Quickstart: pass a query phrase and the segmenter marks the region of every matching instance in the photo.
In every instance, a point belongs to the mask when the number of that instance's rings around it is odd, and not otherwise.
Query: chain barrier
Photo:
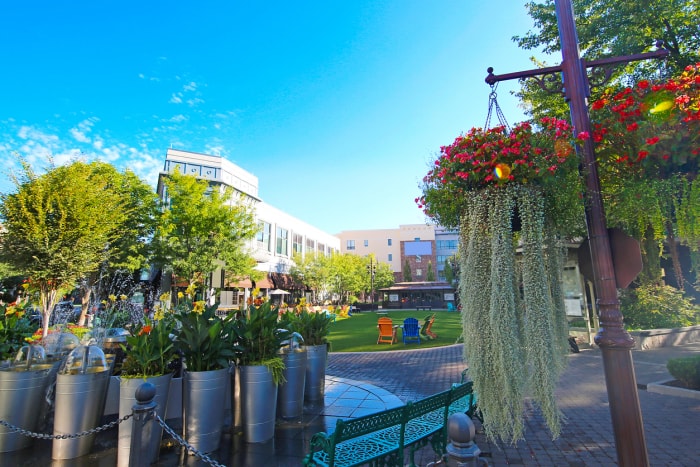
[[[121,418],[96,428],[86,431],[73,434],[64,434],[54,435],[43,433],[38,433],[23,429],[7,422],[3,420],[0,420],[0,425],[12,430],[12,432],[16,432],[26,436],[38,439],[52,440],[55,439],[61,440],[68,439],[74,439],[108,430],[127,420],[133,416],[133,414],[128,414]]]
[[[167,425],[164,420],[162,420],[160,416],[154,413],[156,419],[162,428],[181,445],[186,448],[186,450],[194,455],[201,460],[215,467],[227,467],[224,465],[219,463],[208,456],[200,452],[195,448],[188,443]]]

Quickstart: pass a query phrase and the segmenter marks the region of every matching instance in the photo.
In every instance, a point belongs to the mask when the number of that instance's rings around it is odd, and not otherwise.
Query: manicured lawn
[[[368,312],[356,313],[346,319],[339,319],[331,325],[331,331],[328,339],[331,343],[330,352],[369,351],[384,351],[417,348],[427,348],[448,345],[461,342],[462,327],[460,313],[443,311],[390,310],[387,316],[393,320],[394,325],[402,325],[404,319],[410,317],[416,318],[422,327],[425,318],[433,313],[437,316],[431,329],[438,337],[433,340],[427,339],[422,334],[420,344],[415,343],[403,344],[401,333],[401,329],[397,329],[397,343],[392,345],[385,343],[377,344],[378,331],[377,326],[378,316],[376,312]]]

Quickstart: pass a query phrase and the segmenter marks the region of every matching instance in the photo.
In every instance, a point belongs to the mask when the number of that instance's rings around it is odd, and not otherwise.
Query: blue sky
[[[100,159],[134,171],[154,187],[168,147],[222,156],[259,177],[261,199],[331,234],[345,230],[390,228],[427,221],[413,201],[420,194],[419,183],[441,147],[472,127],[484,125],[490,89],[484,82],[488,65],[503,73],[531,68],[531,51],[519,50],[510,37],[524,34],[533,26],[522,3],[509,0],[453,0],[239,1],[64,1],[3,2],[0,9],[0,62],[3,66],[0,83],[0,193],[15,190],[7,175],[21,154],[39,171],[46,167],[49,154],[58,165],[79,155],[86,160]],[[499,102],[510,124],[525,119],[510,91],[517,88],[517,82],[503,82],[498,88]]]

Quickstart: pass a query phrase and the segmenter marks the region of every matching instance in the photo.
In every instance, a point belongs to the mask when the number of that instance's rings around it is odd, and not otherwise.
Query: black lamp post
[[[376,269],[376,263],[371,255],[370,258],[370,264],[366,266],[370,276],[371,285],[370,298],[370,310],[373,311],[374,309],[374,280]]]

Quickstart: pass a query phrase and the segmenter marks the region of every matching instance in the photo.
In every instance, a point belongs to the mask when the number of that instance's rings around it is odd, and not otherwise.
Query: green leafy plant
[[[290,338],[291,332],[287,329],[283,329],[278,321],[278,309],[269,302],[264,302],[259,306],[249,305],[245,313],[236,321],[239,334],[237,350],[238,361],[240,365],[265,365],[271,373],[276,384],[284,382],[283,372],[285,368],[284,363],[278,353],[284,341]]]
[[[122,366],[121,376],[126,377],[141,377],[160,376],[169,372],[169,366],[176,356],[175,346],[171,336],[175,324],[172,316],[156,321],[146,320],[144,324],[133,330],[131,335],[126,338],[127,344],[122,346],[126,356]]]
[[[330,332],[330,328],[333,318],[325,313],[321,312],[310,312],[304,307],[292,320],[294,330],[300,334],[304,340],[304,345],[310,346],[315,345],[322,345],[327,343],[327,338]]]
[[[690,299],[684,297],[682,292],[672,287],[664,285],[645,284],[633,289],[627,289],[622,292],[620,302],[621,311],[624,317],[625,325],[630,329],[644,329],[673,328],[690,326],[698,323],[700,318],[700,306],[694,305]]]
[[[22,346],[26,345],[26,339],[31,337],[36,327],[31,324],[29,320],[25,318],[23,309],[19,306],[11,305],[0,305],[0,360],[4,360],[9,358],[13,358]]]
[[[178,294],[178,303],[175,307],[174,317],[177,322],[175,333],[175,347],[181,353],[187,371],[207,371],[227,368],[236,355],[236,342],[239,337],[238,328],[232,314],[225,317],[217,316],[216,311],[218,304],[211,306],[206,306],[204,301],[193,301],[195,288],[192,284],[185,293]]]
[[[668,360],[667,364],[667,368],[670,374],[688,388],[695,389],[700,389],[700,356],[677,358]]]

